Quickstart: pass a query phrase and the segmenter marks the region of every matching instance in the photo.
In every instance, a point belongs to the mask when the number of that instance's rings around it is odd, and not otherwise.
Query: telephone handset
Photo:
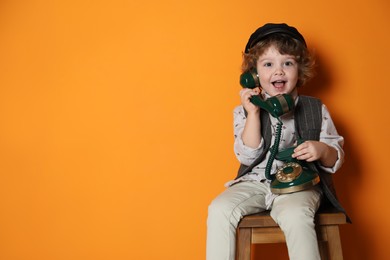
[[[295,147],[291,147],[279,152],[278,149],[281,136],[282,122],[279,117],[288,112],[294,110],[294,101],[290,94],[281,94],[271,97],[264,101],[258,96],[251,96],[251,102],[270,113],[273,117],[277,118],[278,122],[276,129],[274,145],[270,149],[271,154],[266,166],[265,175],[267,179],[271,180],[271,191],[276,194],[285,194],[307,189],[319,183],[320,180],[318,174],[310,169],[308,165],[305,161],[301,161],[291,157],[292,154]],[[242,87],[252,89],[260,86],[260,80],[256,70],[251,70],[240,75],[240,83]],[[286,163],[278,169],[276,174],[271,176],[271,172],[272,164],[275,158]]]
[[[251,102],[256,105],[270,113],[274,117],[280,121],[279,117],[288,112],[294,109],[294,101],[291,95],[285,94],[281,94],[271,97],[264,101],[258,96],[251,96]],[[252,89],[257,87],[261,87],[260,84],[259,78],[257,74],[256,70],[252,70],[241,74],[240,79],[240,83],[242,87]]]

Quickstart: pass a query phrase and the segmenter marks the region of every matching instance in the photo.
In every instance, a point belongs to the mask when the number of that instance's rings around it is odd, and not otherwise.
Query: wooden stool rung
[[[252,229],[252,244],[276,243],[281,243],[285,242],[285,237],[283,232],[278,228],[274,227],[269,227],[271,228],[256,228]]]

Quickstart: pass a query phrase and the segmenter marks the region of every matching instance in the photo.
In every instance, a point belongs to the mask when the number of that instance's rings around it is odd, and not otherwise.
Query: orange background
[[[224,189],[223,184],[235,176],[238,165],[233,153],[232,110],[238,103],[241,52],[250,34],[259,26],[267,22],[286,22],[299,28],[318,58],[318,77],[302,89],[303,93],[318,96],[327,104],[340,133],[346,138],[346,164],[335,176],[339,197],[355,223],[341,227],[341,234],[345,259],[385,259],[389,254],[390,229],[388,153],[389,145],[389,63],[389,2],[385,0],[359,1],[330,0],[314,3],[308,0],[282,1],[171,0],[165,1],[3,1],[0,7],[0,260],[32,259],[166,259],[204,260],[205,250],[207,206],[214,197]],[[265,254],[265,260],[274,254],[274,259],[286,259],[284,246],[256,247],[255,255]]]

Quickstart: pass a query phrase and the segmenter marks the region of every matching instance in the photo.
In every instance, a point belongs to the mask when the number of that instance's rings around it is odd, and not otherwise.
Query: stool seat
[[[277,243],[285,243],[285,238],[283,232],[272,218],[269,211],[265,211],[263,212],[246,216],[242,218],[237,228],[237,237],[236,260],[250,260],[251,254],[251,245],[254,244]],[[324,209],[317,212],[315,219],[317,234],[321,257],[322,260],[327,259],[336,260],[343,259],[341,243],[339,232],[339,225],[347,223],[345,214],[334,209]]]

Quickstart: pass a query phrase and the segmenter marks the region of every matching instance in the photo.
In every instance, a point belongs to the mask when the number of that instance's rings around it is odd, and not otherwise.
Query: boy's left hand
[[[328,150],[329,146],[324,143],[317,141],[305,141],[305,142],[299,145],[294,149],[294,154],[293,152],[292,157],[297,159],[300,160],[304,160],[310,162],[315,161],[321,159],[325,157]]]

